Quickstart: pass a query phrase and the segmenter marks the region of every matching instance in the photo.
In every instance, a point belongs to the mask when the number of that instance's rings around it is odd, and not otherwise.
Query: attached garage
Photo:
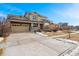
[[[29,23],[17,22],[11,22],[11,32],[13,33],[17,33],[26,32],[30,31],[30,28],[31,24]]]

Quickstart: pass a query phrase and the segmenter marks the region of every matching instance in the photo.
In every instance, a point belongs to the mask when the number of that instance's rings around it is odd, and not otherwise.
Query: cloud
[[[6,9],[10,12],[14,11],[19,12],[24,12],[24,10],[17,8],[15,7],[17,6],[14,6],[2,4],[0,7],[4,7]]]
[[[72,18],[76,20],[79,20],[79,6],[78,8],[79,4],[72,4],[72,6],[68,9],[66,9],[63,15],[65,16],[65,15],[69,17],[70,18]]]
[[[57,10],[55,11],[57,15],[57,17],[62,18],[60,21],[65,22],[67,22],[72,25],[79,25],[79,4],[73,4],[69,5],[66,9],[65,7],[64,10]]]
[[[0,17],[6,17],[7,15],[1,12],[0,13]]]
[[[24,11],[20,9],[12,6],[6,5],[4,5],[8,7],[7,8],[11,11],[23,12]]]

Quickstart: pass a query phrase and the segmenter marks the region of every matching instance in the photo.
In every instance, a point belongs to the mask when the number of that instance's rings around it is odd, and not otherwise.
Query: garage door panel
[[[29,31],[29,24],[24,24],[26,25],[15,26],[11,26],[12,33],[13,32],[25,32]]]

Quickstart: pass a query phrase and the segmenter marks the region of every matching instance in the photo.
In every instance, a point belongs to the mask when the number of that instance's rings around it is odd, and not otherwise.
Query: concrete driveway
[[[14,33],[16,34],[11,34],[8,38],[6,46],[6,49],[3,55],[6,56],[54,56],[63,55],[69,53],[71,52],[69,51],[71,51],[77,47],[77,45],[72,43],[65,42],[55,39],[54,39],[47,37],[41,36],[34,33]]]

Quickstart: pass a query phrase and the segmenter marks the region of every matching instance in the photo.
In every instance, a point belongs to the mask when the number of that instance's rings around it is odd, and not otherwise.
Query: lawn
[[[41,32],[44,34],[50,36],[54,36],[66,34],[65,32],[59,31],[57,32]]]
[[[75,34],[70,34],[70,38],[69,39],[69,35],[66,35],[60,38],[64,38],[76,41],[79,41],[79,33]]]
[[[41,32],[44,34],[48,35],[49,37],[54,36],[62,35],[67,34],[68,34],[68,35],[62,36],[60,38],[70,39],[70,40],[79,41],[79,33],[74,34],[70,34],[70,38],[69,37],[69,35],[67,32],[59,31],[57,32]]]

